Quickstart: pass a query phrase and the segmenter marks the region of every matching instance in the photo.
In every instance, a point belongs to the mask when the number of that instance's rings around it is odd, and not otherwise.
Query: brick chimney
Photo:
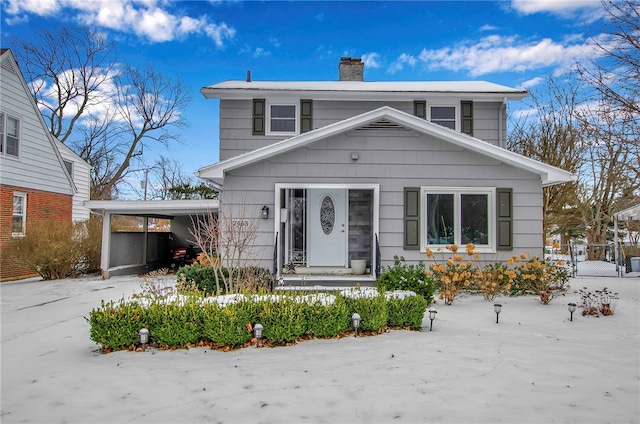
[[[360,58],[341,57],[339,65],[339,81],[363,81],[363,76],[364,64]]]

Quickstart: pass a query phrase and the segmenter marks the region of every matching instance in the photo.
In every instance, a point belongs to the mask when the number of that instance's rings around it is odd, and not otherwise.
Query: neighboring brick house
[[[36,276],[33,271],[27,269],[18,261],[7,255],[12,240],[17,237],[22,237],[29,232],[29,226],[40,221],[72,221],[73,197],[77,191],[57,146],[58,141],[49,133],[32,95],[13,55],[9,49],[1,49],[0,54],[1,66],[0,73],[0,281]]]
[[[220,162],[200,169],[196,175],[219,186],[221,214],[221,228],[236,228],[256,222],[257,230],[253,264],[270,269],[287,280],[306,279],[326,280],[335,275],[358,282],[375,280],[381,265],[392,265],[395,256],[402,256],[411,263],[426,259],[425,250],[473,243],[486,260],[510,256],[515,251],[542,255],[542,215],[543,187],[574,180],[571,173],[506,150],[506,102],[524,98],[528,92],[482,81],[410,82],[364,82],[362,60],[343,57],[339,64],[339,81],[252,81],[249,73],[246,80],[227,80],[201,89],[205,98],[220,99]],[[364,270],[366,275],[349,277]]]

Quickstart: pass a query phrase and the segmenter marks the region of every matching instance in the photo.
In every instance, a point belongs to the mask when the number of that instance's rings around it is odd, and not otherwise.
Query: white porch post
[[[110,255],[110,250],[111,234],[110,230],[111,226],[111,213],[105,211],[103,218],[102,238],[101,261],[100,266],[102,273],[103,279],[109,279]]]

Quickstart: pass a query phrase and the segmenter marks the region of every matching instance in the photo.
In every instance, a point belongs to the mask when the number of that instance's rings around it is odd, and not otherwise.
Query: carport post
[[[103,217],[102,240],[101,259],[100,266],[102,273],[103,279],[109,279],[109,268],[110,248],[111,234],[110,230],[111,226],[111,213],[106,211],[105,210]]]

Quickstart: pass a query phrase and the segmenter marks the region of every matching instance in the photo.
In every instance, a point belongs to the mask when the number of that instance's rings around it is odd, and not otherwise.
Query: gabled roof
[[[427,135],[488,157],[517,168],[540,175],[543,186],[548,186],[567,182],[575,180],[575,176],[568,172],[558,168],[521,155],[459,132],[452,130],[390,107],[385,106],[338,122],[237,156],[200,169],[195,173],[198,177],[212,181],[217,184],[222,185],[227,172],[300,148],[326,138],[330,137],[383,120],[402,126],[422,134]]]
[[[10,49],[2,48],[0,51],[0,59],[2,68],[17,75],[28,100],[31,104],[44,133],[45,134],[62,169],[65,174],[70,186],[72,194],[77,193],[77,188],[72,177],[68,172],[61,154],[58,148],[57,144],[60,143],[49,131],[33,96],[14,56]]]
[[[244,99],[271,94],[280,94],[287,93],[304,95],[317,100],[347,98],[353,100],[364,99],[381,100],[413,100],[428,96],[433,97],[441,96],[466,98],[477,101],[489,101],[520,100],[528,95],[527,91],[508,87],[484,81],[411,81],[375,82],[353,81],[253,81],[230,80],[201,88],[201,93],[207,98]]]

